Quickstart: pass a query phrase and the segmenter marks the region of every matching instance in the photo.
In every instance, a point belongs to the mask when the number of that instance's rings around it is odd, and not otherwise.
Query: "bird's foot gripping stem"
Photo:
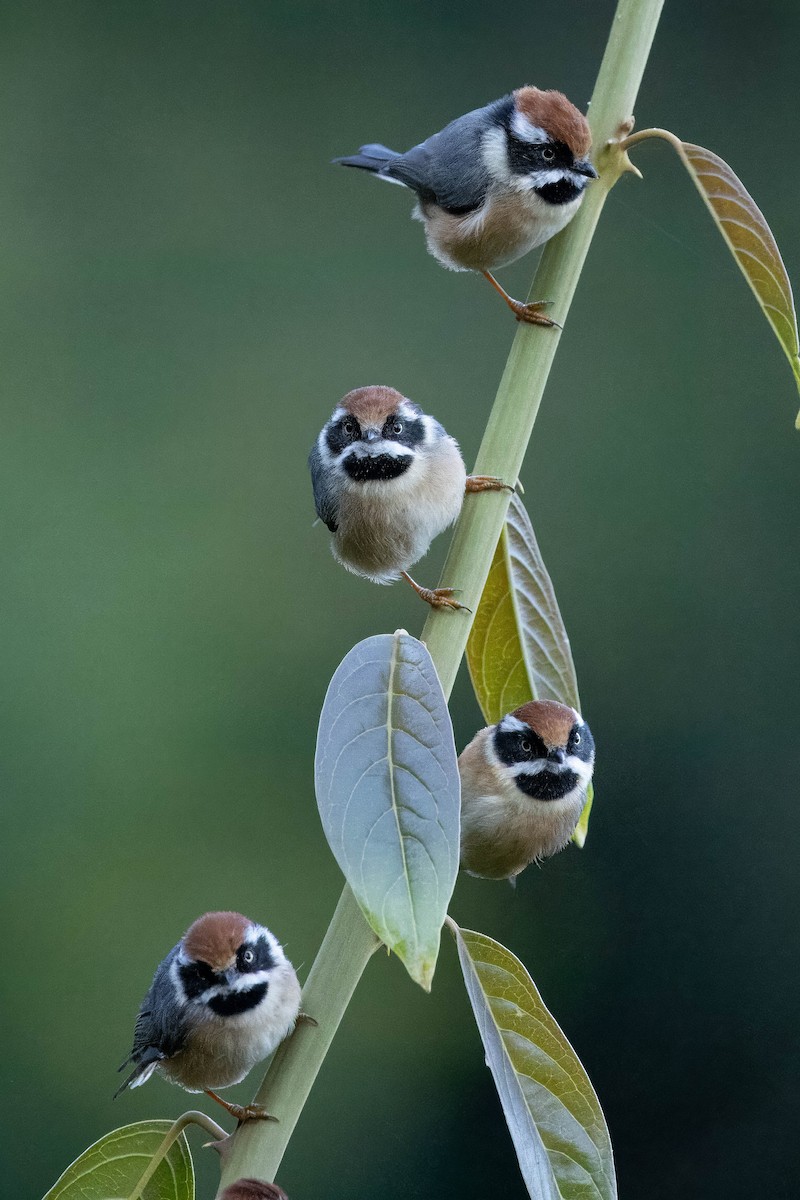
[[[220,1105],[241,1124],[251,1120],[258,1120],[277,1121],[277,1118],[268,1113],[262,1106],[254,1104],[242,1105],[228,1102],[210,1089],[206,1089],[206,1094]]]
[[[484,270],[483,275],[491,285],[501,296],[515,315],[517,320],[524,323],[549,327],[562,328],[558,323],[545,315],[542,310],[550,305],[551,301],[541,301],[526,303],[516,300],[506,292],[490,272]]]
[[[413,580],[407,572],[401,572],[402,576],[422,599],[436,609],[448,609],[472,611],[454,599],[455,589],[449,588],[441,588],[431,589],[420,586]]]
[[[507,483],[498,477],[483,475],[470,475],[466,477],[465,493],[467,494],[488,491],[499,491],[503,490],[514,491],[515,489],[513,485]]]

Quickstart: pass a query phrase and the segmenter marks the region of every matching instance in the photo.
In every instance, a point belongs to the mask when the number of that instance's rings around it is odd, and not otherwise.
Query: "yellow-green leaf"
[[[495,724],[506,714],[533,699],[552,699],[581,710],[570,644],[547,569],[543,561],[528,514],[518,496],[514,494],[467,643],[467,661],[475,693],[487,724]],[[572,840],[580,847],[585,841],[594,791],[590,785],[585,806]]]
[[[611,1141],[598,1098],[578,1057],[545,1005],[523,964],[503,946],[483,934],[460,929],[451,921],[467,990],[527,1190],[534,1200],[616,1200],[617,1190]]]
[[[629,144],[651,136],[666,139],[677,152],[698,189],[724,239],[770,323],[792,368],[796,384],[800,390],[800,345],[796,315],[791,285],[778,246],[767,222],[754,200],[728,164],[714,153],[700,146],[680,141],[676,136],[664,130],[644,130],[631,138]],[[796,423],[800,429],[800,413]]]
[[[187,1141],[183,1132],[177,1137],[143,1189],[139,1190],[142,1177],[174,1124],[168,1120],[149,1120],[125,1126],[110,1132],[91,1146],[70,1165],[46,1195],[43,1200],[133,1200],[194,1200],[195,1188],[193,1165]]]

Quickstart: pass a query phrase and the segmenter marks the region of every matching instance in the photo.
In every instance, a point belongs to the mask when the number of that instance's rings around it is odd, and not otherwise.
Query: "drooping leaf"
[[[580,710],[580,700],[570,645],[551,580],[543,561],[528,514],[518,496],[514,494],[467,643],[467,661],[475,693],[487,724],[495,724],[506,714],[533,699],[552,699]],[[594,790],[590,784],[584,809],[572,839],[580,847],[585,841]]]
[[[426,646],[403,631],[366,638],[348,653],[331,680],[320,718],[315,764],[316,795],[327,840],[368,922],[380,939],[401,958],[412,977],[429,991],[438,953],[441,930],[459,866],[460,785],[451,720],[438,677]]]
[[[646,136],[662,137],[674,147],[699,191],[724,239],[770,323],[792,368],[796,384],[800,389],[800,346],[792,288],[778,247],[767,221],[742,183],[727,163],[714,153],[702,147],[681,141],[668,131],[655,129],[634,136],[639,139]],[[800,429],[800,413],[796,423]]]
[[[135,1194],[139,1200],[194,1200],[195,1188],[193,1165],[186,1137],[181,1132],[141,1192],[137,1190],[143,1175],[173,1124],[170,1120],[149,1120],[122,1127],[109,1133],[91,1146],[70,1165],[46,1195],[43,1200],[127,1200]]]
[[[547,1008],[522,963],[502,945],[482,934],[457,928],[451,921],[466,987],[528,1192],[534,1200],[616,1200],[617,1190],[610,1136],[597,1096],[577,1056]]]

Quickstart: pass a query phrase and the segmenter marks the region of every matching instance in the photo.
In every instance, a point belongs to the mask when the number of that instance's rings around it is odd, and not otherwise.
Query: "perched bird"
[[[574,709],[551,700],[529,702],[506,716],[496,725],[480,730],[458,758],[462,789],[461,866],[468,873],[483,877],[512,879],[532,862],[553,855],[566,845],[579,819],[593,771],[595,751],[594,740],[587,724]]]
[[[277,1185],[250,1178],[241,1178],[223,1190],[221,1200],[289,1200],[285,1192]]]
[[[380,584],[388,584],[402,577],[433,607],[464,608],[453,597],[453,588],[430,589],[419,586],[407,572],[427,551],[433,538],[458,519],[465,493],[511,488],[492,476],[468,476],[458,445],[439,423],[392,387],[370,386],[353,390],[343,397],[319,435],[309,457],[316,511],[333,535],[331,543],[333,555],[347,569]]]
[[[470,270],[482,273],[508,304],[519,320],[533,324],[554,325],[541,311],[547,302],[524,304],[509,296],[490,272],[523,256],[564,228],[577,211],[586,187],[598,174],[588,158],[592,139],[586,118],[561,92],[526,86],[461,117],[404,154],[376,143],[363,146],[356,155],[332,160],[337,163],[371,172],[381,179],[411,188],[418,198],[413,216],[424,223],[428,250],[443,266],[456,271]]]
[[[240,1120],[267,1116],[261,1108],[229,1104],[211,1089],[228,1087],[242,1080],[255,1064],[265,1059],[292,1030],[299,1013],[300,989],[296,974],[273,933],[237,912],[211,912],[199,917],[159,965],[136,1019],[132,1052],[120,1070],[132,1062],[135,1068],[117,1092],[144,1084],[156,1070],[191,1093],[203,1091]]]

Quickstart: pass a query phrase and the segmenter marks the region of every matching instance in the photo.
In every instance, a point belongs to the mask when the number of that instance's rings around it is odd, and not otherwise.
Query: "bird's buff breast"
[[[565,205],[550,205],[533,193],[513,192],[490,198],[477,213],[455,216],[434,205],[421,205],[418,214],[424,222],[429,251],[447,268],[457,270],[491,270],[514,261],[551,238],[567,224],[579,207],[581,197]]]
[[[293,1029],[300,1002],[300,988],[293,973],[271,981],[267,998],[253,1011],[236,1016],[223,1018],[208,1014],[191,1033],[183,1050],[159,1064],[159,1069],[167,1078],[192,1092],[224,1088],[240,1082],[257,1063],[264,1060]]]
[[[334,556],[347,569],[382,584],[393,582],[425,554],[432,540],[458,517],[463,502],[466,473],[456,444],[452,443],[431,461],[415,462],[406,474],[394,480],[349,484],[341,498],[338,515],[339,527],[331,542]]]

